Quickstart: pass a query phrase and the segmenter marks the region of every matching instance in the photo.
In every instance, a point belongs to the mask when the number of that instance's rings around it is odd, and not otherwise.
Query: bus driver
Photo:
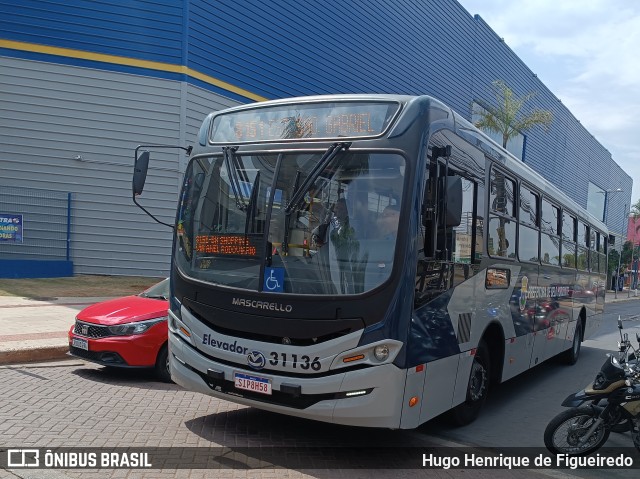
[[[390,240],[395,240],[398,231],[399,219],[399,205],[388,205],[383,211],[378,218],[377,221],[378,228],[381,239]]]

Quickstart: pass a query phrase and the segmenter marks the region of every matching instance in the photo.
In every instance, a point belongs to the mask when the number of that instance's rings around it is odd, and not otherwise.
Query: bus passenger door
[[[429,171],[429,176],[425,188],[425,194],[422,209],[422,223],[419,239],[419,253],[416,280],[417,303],[425,303],[436,297],[453,286],[455,272],[453,259],[455,244],[454,228],[461,224],[463,203],[462,178],[449,170],[448,159],[452,151],[451,146],[439,147],[433,145]],[[446,162],[439,158],[446,154]]]

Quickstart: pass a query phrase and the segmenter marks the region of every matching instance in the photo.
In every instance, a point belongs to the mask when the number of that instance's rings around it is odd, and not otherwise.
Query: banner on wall
[[[23,243],[23,215],[19,214],[12,214],[0,213],[0,242],[17,243]]]

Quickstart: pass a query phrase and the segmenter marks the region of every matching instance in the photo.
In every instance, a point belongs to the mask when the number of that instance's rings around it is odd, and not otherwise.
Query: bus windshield
[[[191,161],[185,174],[178,215],[175,260],[184,275],[203,281],[253,291],[299,294],[351,295],[366,292],[384,283],[392,272],[405,178],[405,158],[398,154],[380,151],[336,151],[327,162],[327,152],[241,153],[226,147],[223,155],[196,157]]]

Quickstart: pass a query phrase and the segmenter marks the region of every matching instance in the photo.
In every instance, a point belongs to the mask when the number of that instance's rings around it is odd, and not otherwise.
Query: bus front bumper
[[[265,410],[324,422],[365,427],[399,428],[407,372],[389,364],[309,378],[287,376],[253,371],[239,366],[220,363],[204,356],[170,331],[169,336],[170,369],[172,380],[188,390],[198,392],[233,402]],[[257,375],[270,381],[272,394],[268,395],[241,390],[234,387],[234,373]]]

